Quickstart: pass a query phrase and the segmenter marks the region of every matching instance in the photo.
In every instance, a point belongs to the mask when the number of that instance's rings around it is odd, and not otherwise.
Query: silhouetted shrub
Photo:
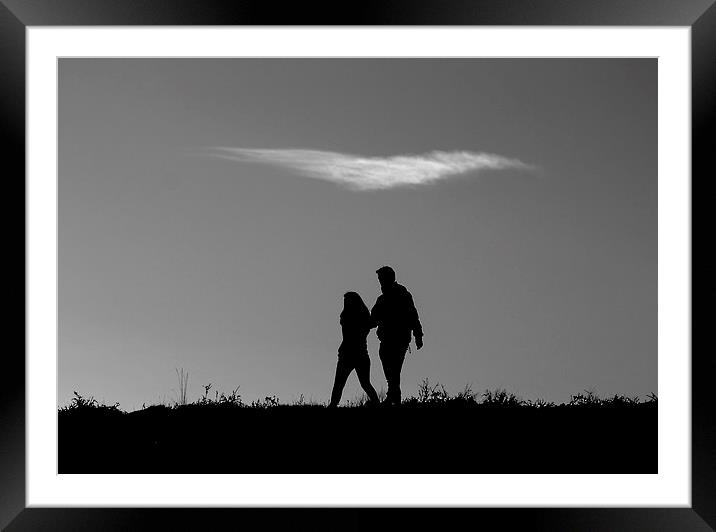
[[[224,408],[229,407],[245,407],[241,396],[238,392],[240,386],[238,386],[228,395],[222,392],[215,391],[214,398],[210,397],[209,394],[212,385],[210,382],[208,385],[204,385],[205,394],[190,405],[194,407],[200,406],[207,407],[220,407]]]
[[[417,403],[427,404],[446,403],[450,400],[450,396],[443,384],[437,383],[431,386],[428,378],[424,378],[418,386],[418,390]]]
[[[494,406],[513,407],[526,405],[525,401],[524,401],[515,394],[508,392],[504,389],[496,389],[492,391],[488,390],[483,393],[482,397],[483,399],[481,404],[486,405]]]
[[[464,404],[468,405],[472,405],[477,404],[478,393],[473,392],[471,385],[466,384],[462,391],[458,392],[458,394],[454,397],[454,401]]]
[[[251,403],[251,408],[270,408],[279,406],[280,404],[278,397],[275,395],[270,396],[266,396],[262,401],[261,399],[255,400]]]
[[[119,407],[119,403],[115,403],[110,405],[97,401],[93,396],[85,397],[75,391],[73,391],[74,396],[69,405],[60,408],[59,412],[77,412],[94,411],[111,412],[124,413]]]
[[[548,401],[541,399],[535,400],[528,400],[523,403],[524,406],[535,408],[547,408],[556,406],[554,402]]]

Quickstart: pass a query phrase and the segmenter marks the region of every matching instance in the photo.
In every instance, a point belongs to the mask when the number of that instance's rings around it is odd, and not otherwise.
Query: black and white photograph
[[[658,245],[657,58],[109,58],[59,58],[57,65],[58,153],[57,387],[59,473],[466,473],[529,474],[658,473]]]

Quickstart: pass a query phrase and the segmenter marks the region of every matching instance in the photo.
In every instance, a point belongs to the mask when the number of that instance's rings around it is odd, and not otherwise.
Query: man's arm
[[[408,293],[409,309],[411,317],[411,328],[413,335],[415,339],[417,349],[421,349],[423,345],[423,332],[422,325],[420,321],[418,313],[413,299],[412,294]]]

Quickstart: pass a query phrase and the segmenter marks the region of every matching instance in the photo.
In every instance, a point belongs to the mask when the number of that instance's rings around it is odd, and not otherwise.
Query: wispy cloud
[[[387,157],[367,157],[336,152],[296,149],[252,149],[225,147],[208,148],[205,154],[239,162],[265,164],[284,168],[303,176],[334,182],[355,190],[378,190],[399,187],[425,185],[458,175],[486,170],[519,169],[529,169],[532,167],[516,159],[506,158],[495,154],[460,151],[451,152],[435,151],[419,155],[399,155]]]

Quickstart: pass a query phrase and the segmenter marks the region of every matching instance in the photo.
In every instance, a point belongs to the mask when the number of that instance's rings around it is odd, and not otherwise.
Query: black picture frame
[[[25,157],[25,31],[28,26],[147,25],[448,25],[689,26],[692,33],[692,184],[706,182],[713,172],[707,169],[716,125],[716,0],[365,0],[353,3],[320,1],[292,2],[241,0],[0,0],[0,110],[5,168],[5,185],[14,184],[24,199]],[[692,349],[692,506],[688,508],[638,508],[412,509],[278,509],[25,508],[25,336],[21,348],[5,350],[3,388],[5,399],[0,404],[0,525],[9,530],[208,530],[251,526],[264,530],[283,529],[340,530],[379,529],[392,519],[399,520],[400,528],[456,529],[459,521],[490,529],[569,530],[707,530],[716,528],[716,462],[712,453],[716,445],[716,419],[707,354]],[[9,234],[19,237],[20,217],[11,216],[8,221]],[[24,313],[15,326],[6,328],[18,336],[24,331]],[[20,299],[23,289],[7,280],[11,295]],[[25,260],[21,267],[15,260],[6,262],[25,274]]]

